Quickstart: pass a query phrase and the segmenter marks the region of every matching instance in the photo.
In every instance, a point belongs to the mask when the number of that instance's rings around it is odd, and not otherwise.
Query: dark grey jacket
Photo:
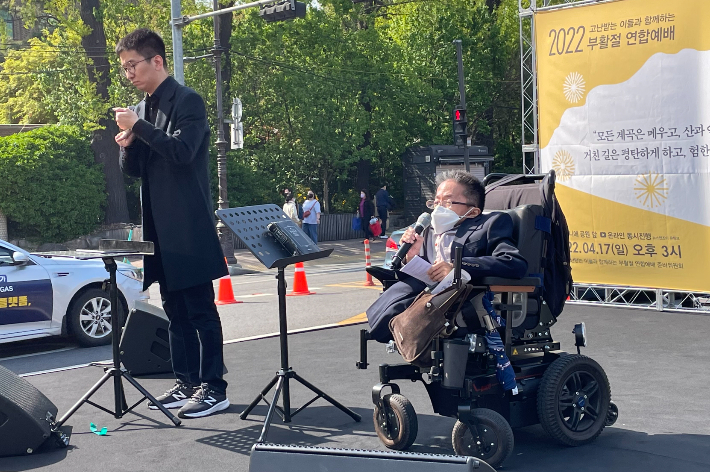
[[[135,109],[139,119],[132,129],[136,137],[132,144],[121,151],[120,160],[122,168],[127,175],[142,178],[141,197],[144,241],[154,241],[157,255],[144,257],[144,289],[164,276],[168,291],[175,291],[212,281],[227,274],[227,268],[215,228],[214,212],[209,183],[208,150],[210,133],[203,100],[195,91],[168,77],[159,94],[160,100],[154,127],[146,118],[146,100],[140,102]]]

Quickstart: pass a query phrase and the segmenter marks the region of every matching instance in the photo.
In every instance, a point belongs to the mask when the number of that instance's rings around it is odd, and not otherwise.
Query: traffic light
[[[259,15],[267,22],[282,21],[291,20],[297,18],[304,18],[306,14],[306,4],[303,2],[292,0],[285,0],[266,5],[260,7]]]
[[[453,116],[453,125],[454,145],[459,146],[465,146],[467,142],[467,122],[466,109],[458,107],[459,108],[454,109]]]

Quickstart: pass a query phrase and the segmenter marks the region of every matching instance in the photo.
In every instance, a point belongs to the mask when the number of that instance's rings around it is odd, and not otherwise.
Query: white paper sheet
[[[402,267],[400,271],[405,273],[418,279],[428,285],[433,285],[437,283],[428,277],[427,273],[432,265],[428,262],[419,256],[415,256],[412,260],[407,262],[407,264]]]

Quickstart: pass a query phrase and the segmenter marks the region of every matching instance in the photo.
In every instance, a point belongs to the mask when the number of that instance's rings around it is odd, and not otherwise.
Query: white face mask
[[[361,193],[360,196],[361,198],[365,198],[365,194],[363,193]]]
[[[431,214],[432,220],[431,224],[436,234],[441,234],[453,228],[460,220],[468,215],[475,207],[470,208],[463,216],[459,216],[456,212],[440,205],[438,205]]]

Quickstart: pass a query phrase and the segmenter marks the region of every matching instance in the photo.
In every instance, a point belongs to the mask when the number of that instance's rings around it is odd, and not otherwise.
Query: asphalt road
[[[708,315],[578,306],[568,306],[552,331],[564,350],[574,351],[571,329],[576,322],[585,321],[589,334],[589,346],[582,352],[598,361],[607,373],[620,414],[618,422],[590,444],[572,449],[553,442],[538,425],[515,430],[515,448],[502,471],[710,471],[710,408],[706,395],[710,358],[709,319]],[[69,449],[22,457],[0,458],[0,471],[247,471],[250,449],[260,432],[266,408],[259,405],[246,421],[239,418],[239,414],[273,375],[279,364],[278,338],[231,343],[225,346],[225,361],[230,370],[226,376],[232,406],[220,415],[187,421],[179,428],[172,427],[158,411],[149,411],[143,404],[120,420],[89,406],[81,407],[70,420],[73,432]],[[297,415],[290,425],[275,419],[267,439],[273,443],[384,450],[373,430],[371,388],[377,381],[377,364],[402,362],[397,354],[386,354],[381,344],[370,344],[370,370],[358,370],[353,367],[358,355],[357,335],[361,325],[296,334],[289,337],[290,361],[297,373],[361,415],[363,421],[358,423],[320,399]],[[412,452],[450,454],[452,419],[436,415],[421,383],[399,382],[403,394],[411,400],[418,416],[419,432]],[[101,375],[101,368],[82,368],[25,378],[49,397],[63,414]],[[141,378],[141,383],[151,392],[160,392],[171,383],[170,376]],[[294,382],[292,392],[293,409],[312,398],[309,392]],[[111,407],[111,388],[102,388],[93,400]],[[90,421],[108,428],[109,434],[102,438],[89,430]],[[126,391],[131,404],[137,396],[130,386]]]
[[[308,296],[287,297],[288,330],[296,330],[338,323],[362,313],[378,296],[382,286],[364,287],[365,275],[362,263],[309,266],[305,270],[310,291],[316,293]],[[222,322],[225,342],[276,333],[279,329],[276,270],[231,277],[235,299],[242,303],[217,306]],[[0,345],[0,364],[20,374],[72,366],[110,359],[111,347],[80,348],[70,339],[59,336]],[[160,306],[159,288],[155,285],[150,288],[150,303]],[[291,291],[293,279],[293,268],[286,270],[287,292]],[[220,282],[215,281],[216,293]]]
[[[565,351],[574,352],[572,330],[574,323],[586,322],[590,344],[582,352],[598,361],[607,373],[620,414],[619,421],[590,445],[571,449],[556,444],[537,426],[515,430],[515,450],[504,466],[506,471],[710,471],[710,403],[706,396],[710,358],[710,316],[700,314],[568,305],[552,332]],[[235,296],[244,303],[219,306],[225,333],[225,362],[228,367],[229,395],[233,405],[223,415],[191,420],[178,430],[166,425],[160,414],[139,406],[135,412],[117,420],[87,405],[72,417],[73,434],[70,449],[26,457],[0,458],[0,471],[138,471],[247,471],[250,449],[259,434],[265,410],[261,405],[248,420],[240,420],[238,415],[269,380],[279,364],[278,339],[259,337],[278,332],[278,315],[275,272],[231,277]],[[321,400],[304,410],[289,426],[276,419],[269,434],[270,442],[345,448],[384,449],[373,430],[370,389],[377,381],[377,363],[401,363],[399,356],[385,354],[382,345],[370,344],[370,370],[353,369],[358,355],[357,334],[362,324],[294,334],[289,337],[290,361],[298,373],[364,417],[358,424]],[[289,329],[296,331],[312,327],[352,322],[378,297],[379,288],[363,287],[365,276],[361,262],[344,262],[306,267],[308,283],[315,295],[287,298]],[[0,345],[0,364],[22,375],[110,359],[110,347],[83,349],[59,337],[12,344]],[[419,419],[419,433],[412,452],[451,454],[451,419],[435,415],[422,385],[400,382],[403,393],[413,402]],[[101,369],[87,367],[25,377],[65,412],[100,376]],[[171,382],[169,376],[143,378],[141,382],[150,392],[159,393]],[[109,437],[98,437],[88,430],[89,421],[109,426]],[[294,408],[308,401],[310,397],[302,388],[293,390]],[[111,405],[110,388],[96,394],[102,404]],[[151,303],[159,304],[157,288],[151,291]],[[294,272],[287,271],[289,286]]]

